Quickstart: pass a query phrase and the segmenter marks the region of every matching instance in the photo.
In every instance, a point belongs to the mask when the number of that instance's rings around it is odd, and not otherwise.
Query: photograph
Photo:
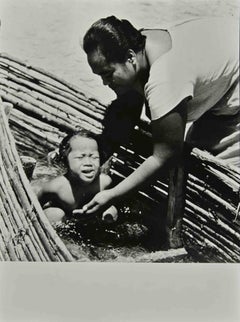
[[[236,273],[240,262],[240,111],[239,88],[239,16],[240,2],[236,0],[111,0],[0,0],[0,263],[0,276],[6,288],[7,299],[3,300],[7,315],[10,297],[17,298],[12,288],[7,286],[7,280],[16,280],[15,288],[18,295],[23,284],[27,286],[27,299],[33,286],[31,282],[37,280],[41,292],[36,295],[39,300],[45,294],[41,282],[42,278],[49,289],[52,281],[59,293],[58,277],[73,274],[81,287],[95,298],[98,293],[98,276],[105,276],[107,299],[110,295],[109,287],[125,296],[125,282],[135,285],[140,279],[139,292],[154,298],[145,311],[138,308],[134,317],[134,303],[130,308],[130,314],[110,315],[111,306],[117,309],[111,296],[108,315],[70,319],[67,315],[58,317],[31,316],[21,319],[16,307],[14,318],[3,317],[2,321],[96,321],[100,322],[181,321],[180,317],[147,315],[156,302],[155,278],[150,282],[152,293],[143,280],[161,272],[172,288],[176,280],[189,279],[192,283],[180,282],[180,289],[193,288],[199,273],[203,283],[198,281],[201,296],[211,297],[220,292],[209,284],[214,283],[231,294],[226,304],[226,320],[222,314],[223,306],[215,304],[205,310],[204,321],[236,321],[240,316],[236,303],[240,290],[237,286],[240,276]],[[203,321],[203,316],[192,318],[197,300],[182,321]],[[169,313],[172,299],[180,298],[178,293],[173,294],[161,280],[159,288],[168,289]],[[208,278],[203,273],[204,267],[209,267],[210,271]],[[229,285],[222,280],[229,270]],[[66,281],[67,288],[75,282],[71,278]],[[22,273],[26,283],[17,280]],[[221,306],[214,318],[210,314]],[[58,298],[53,306],[64,301]],[[189,300],[191,290],[184,297]],[[225,299],[220,294],[219,303]],[[71,297],[78,290],[74,287]],[[90,291],[95,286],[97,291]]]

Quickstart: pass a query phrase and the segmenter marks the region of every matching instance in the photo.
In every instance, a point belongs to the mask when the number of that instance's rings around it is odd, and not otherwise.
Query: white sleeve
[[[155,62],[152,66],[150,72],[149,80],[145,86],[145,96],[148,103],[151,115],[151,120],[155,120],[160,118],[165,115],[172,110],[183,100],[188,97],[193,97],[193,82],[189,80],[192,78],[186,76],[186,71],[182,72],[182,66],[178,66],[174,68],[172,65],[167,63],[165,59],[163,59]]]

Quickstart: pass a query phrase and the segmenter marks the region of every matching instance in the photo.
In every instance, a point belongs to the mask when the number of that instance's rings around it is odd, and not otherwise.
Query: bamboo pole
[[[208,221],[203,218],[202,219],[199,215],[193,218],[190,216],[190,212],[186,212],[185,215],[184,220],[184,224],[189,225],[193,225],[197,227],[198,230],[199,228],[199,233],[204,232],[208,233],[212,238],[217,240],[218,242],[227,247],[237,255],[240,256],[240,247],[239,243],[233,241],[233,239],[225,234],[221,234],[219,230],[216,230],[216,225],[214,226],[210,226]]]
[[[19,66],[14,68],[11,66],[6,64],[4,65],[0,60],[1,71],[5,78],[15,81],[17,83],[21,83],[21,81],[25,81],[31,83],[30,86],[34,86],[34,88],[49,91],[50,95],[52,93],[59,94],[64,97],[71,99],[72,101],[79,102],[86,107],[90,108],[94,111],[98,111],[100,113],[104,113],[106,108],[106,107],[95,99],[91,97],[86,96],[86,95],[79,91],[79,89],[73,90],[69,90],[67,86],[62,86],[61,82],[52,82],[52,78],[47,76],[48,72],[44,71],[44,73],[36,74],[35,76],[29,77],[29,73],[31,73],[28,69],[24,69],[20,72]]]
[[[87,97],[85,93],[81,92],[77,87],[67,82],[61,78],[40,68],[33,67],[29,65],[24,63],[18,59],[4,53],[0,53],[0,57],[6,60],[11,61],[18,64],[16,65],[18,65],[26,67],[27,72],[29,75],[29,69],[38,73],[38,78],[40,74],[41,75],[45,77],[47,76],[50,80],[51,79],[58,83],[56,84],[61,84],[85,99],[89,100],[92,104],[96,104],[100,109],[101,107],[104,111],[105,109],[105,105],[94,98],[89,96]]]
[[[0,230],[5,248],[8,253],[9,258],[14,261],[18,260],[12,240],[10,234],[7,229],[2,218],[2,216],[0,216]]]
[[[229,200],[230,200],[232,204],[237,205],[239,201],[239,194],[240,184],[237,183],[235,179],[229,178],[229,180],[225,179],[224,181],[224,176],[225,178],[228,176],[227,173],[224,173],[220,176],[217,171],[213,170],[209,170],[209,166],[205,165],[197,164],[194,170],[192,167],[189,172],[189,173],[203,182],[199,185],[201,185],[205,188],[209,189],[210,190],[217,195],[221,197],[224,196],[224,199]]]
[[[18,185],[18,182],[17,182],[20,178],[20,182],[28,183],[29,184],[28,180],[27,180],[23,170],[19,165],[20,164],[20,160],[15,150],[14,149],[13,142],[14,144],[13,139],[10,134],[6,127],[5,135],[6,133],[10,144],[10,146],[12,153],[10,153],[10,157],[13,166],[14,162],[16,163],[15,166],[17,166],[18,171],[21,177],[16,180],[14,173],[11,172],[10,178],[12,178],[13,182],[12,180],[13,185],[15,184],[16,189],[18,192],[20,199],[23,203],[23,205],[26,209],[30,209],[26,211],[31,215],[31,206],[26,198],[25,198],[22,187]],[[52,235],[53,231],[55,233],[52,227],[51,226],[52,232],[49,233],[48,229],[47,231],[47,235],[55,238],[52,238],[55,244],[57,241],[58,245],[59,246],[63,246],[63,243],[59,242],[56,237]],[[68,252],[65,252],[65,245],[63,248],[63,252],[69,259],[70,261],[71,257]],[[1,118],[3,125],[7,121],[4,119],[4,115],[1,114]],[[9,169],[11,166],[10,160],[5,160],[5,162],[7,162]],[[8,143],[7,141],[7,146],[4,148],[9,148]],[[33,219],[36,220],[36,218]],[[61,254],[60,257],[62,256]]]
[[[178,248],[182,247],[181,228],[184,209],[184,204],[185,198],[184,194],[185,174],[183,165],[179,165],[179,166],[175,168],[170,170],[169,180],[168,199],[168,204],[166,222],[166,229],[167,239],[166,243],[169,248]]]
[[[40,119],[35,118],[29,115],[27,115],[23,112],[17,109],[14,109],[11,114],[10,122],[12,123],[13,121],[17,124],[18,121],[21,121],[21,124],[24,128],[24,124],[31,126],[38,129],[38,130],[42,130],[42,132],[47,132],[45,133],[59,138],[59,140],[63,138],[64,135],[63,134],[58,128],[49,124],[45,122]]]
[[[51,250],[49,247],[48,241],[45,236],[44,232],[39,224],[35,213],[34,212],[33,205],[31,205],[25,193],[25,192],[20,183],[20,179],[17,175],[16,177],[16,172],[12,170],[10,160],[6,159],[4,160],[9,170],[8,171],[8,176],[12,186],[15,190],[17,195],[23,206],[26,210],[26,214],[30,219],[38,232],[40,238],[51,260],[55,260],[55,258],[52,254]]]
[[[184,221],[184,225],[194,227],[194,229],[204,236],[205,234],[220,247],[222,247],[229,254],[233,254],[234,256],[238,256],[240,260],[240,246],[230,240],[225,236],[224,236],[219,233],[214,231],[207,225],[203,221],[199,221],[201,222],[201,226],[200,227],[199,222],[195,222],[188,217],[185,217]]]
[[[222,203],[216,203],[214,199],[212,198],[208,198],[207,199],[208,195],[200,194],[198,190],[195,189],[189,185],[187,188],[187,193],[191,199],[195,201],[195,203],[201,203],[202,207],[204,207],[207,209],[212,209],[212,211],[216,213],[220,213],[222,218],[223,218],[233,225],[239,225],[240,221],[239,219],[236,219],[236,213],[237,209],[236,208],[230,209],[233,211],[230,211],[223,206]]]
[[[195,231],[191,230],[188,227],[188,229],[185,233],[185,235],[189,238],[189,242],[187,244],[187,251],[192,253],[192,247],[194,242],[194,249],[198,249],[198,256],[203,257],[204,261],[211,262],[226,262],[234,263],[234,261],[229,255],[226,259],[226,254],[220,249],[216,249],[215,245],[210,241],[208,239],[198,235]],[[203,247],[203,243],[204,241],[204,245]]]
[[[5,197],[8,198],[9,202],[12,201],[12,207],[11,212],[13,216],[16,221],[18,228],[19,231],[27,232],[31,239],[33,244],[38,252],[39,256],[40,256],[41,260],[47,260],[51,259],[45,254],[45,251],[42,246],[37,234],[36,234],[35,230],[32,225],[31,221],[27,222],[28,218],[27,218],[26,214],[23,214],[24,210],[19,204],[19,202],[15,195],[14,191],[12,187],[9,182],[9,177],[7,173],[4,169],[1,157],[0,158],[0,162],[1,162],[0,166],[2,174],[2,184],[5,184]]]
[[[10,210],[6,202],[3,202],[1,206],[0,204],[0,213],[5,224],[8,230],[14,241],[16,240],[16,242],[14,242],[15,251],[17,252],[17,255],[20,260],[26,260],[28,254],[25,255],[26,251],[24,248],[24,245],[19,245],[19,243],[17,239],[16,238],[18,232],[14,223],[11,219],[11,214],[9,210]],[[2,189],[0,189],[0,193],[2,198],[3,201],[4,199]]]
[[[90,117],[94,119],[99,122],[103,121],[104,114],[96,109],[89,103],[85,101],[81,100],[80,101],[72,98],[67,95],[63,95],[62,91],[55,91],[55,93],[31,82],[29,83],[26,81],[22,81],[11,75],[9,75],[8,80],[4,79],[0,79],[0,85],[9,90],[13,90],[19,93],[23,93],[24,94],[29,95],[42,102],[52,106],[58,109],[65,110],[69,113],[74,112],[75,114],[79,113]]]
[[[65,247],[65,246],[61,240],[57,235],[46,217],[34,193],[33,192],[29,182],[24,172],[23,168],[19,166],[21,163],[18,155],[16,151],[16,149],[12,149],[14,155],[17,162],[17,166],[20,177],[20,179],[23,184],[27,189],[29,197],[32,201],[37,212],[39,216],[40,222],[47,232],[47,235],[51,237],[51,239],[55,244],[55,246],[59,249],[57,250],[61,250],[63,256],[64,256],[65,260],[72,260],[72,257]],[[9,141],[12,147],[14,145],[14,141],[8,129],[8,133]]]
[[[96,112],[90,112],[91,110],[84,107],[79,108],[79,106],[70,101],[64,102],[54,100],[44,96],[44,99],[42,98],[43,96],[36,95],[34,91],[31,91],[24,88],[20,90],[20,89],[16,90],[13,86],[2,86],[2,90],[9,94],[11,94],[16,97],[19,98],[27,103],[40,107],[43,110],[47,110],[51,114],[60,114],[59,117],[63,117],[61,115],[66,119],[71,118],[75,119],[77,118],[84,121],[89,123],[93,123],[96,128],[101,128],[101,124],[100,121],[104,118]],[[7,82],[0,81],[0,85]]]
[[[240,243],[240,234],[239,234],[237,229],[233,229],[230,225],[228,221],[228,223],[224,222],[221,218],[215,216],[210,212],[201,208],[188,200],[186,202],[186,206],[185,210],[186,214],[190,212],[189,216],[194,219],[195,217],[197,222],[198,218],[202,218],[200,220],[204,219],[207,223],[213,226],[217,226],[217,230],[223,234],[224,235],[229,236],[232,240],[233,241],[238,244]],[[201,225],[201,222],[199,222],[199,225]]]
[[[6,246],[5,248],[5,243],[3,238],[2,235],[1,230],[1,226],[0,228],[0,250],[1,256],[4,261],[10,261],[11,259],[9,255]]]
[[[223,160],[217,158],[213,156],[209,153],[205,151],[202,151],[196,148],[195,147],[192,151],[191,155],[194,159],[198,160],[203,164],[208,165],[212,165],[215,169],[219,169],[221,172],[224,171],[228,174],[228,176],[240,183],[240,171],[236,166],[228,164]]]
[[[229,249],[220,243],[215,239],[213,239],[210,235],[205,232],[203,232],[199,233],[199,231],[198,227],[192,224],[188,226],[186,221],[184,221],[184,225],[185,225],[187,230],[191,232],[194,236],[202,242],[202,247],[203,245],[208,247],[210,245],[213,251],[215,251],[214,250],[222,255],[227,261],[232,262],[238,262],[239,260],[239,255],[237,255],[234,253]]]

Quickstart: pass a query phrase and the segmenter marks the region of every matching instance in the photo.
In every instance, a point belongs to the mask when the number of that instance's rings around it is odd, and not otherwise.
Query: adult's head
[[[87,55],[89,64],[94,72],[95,73],[102,77],[103,83],[114,89],[119,86],[126,86],[131,85],[134,81],[134,77],[137,71],[134,65],[136,62],[136,55],[143,52],[145,47],[145,38],[128,20],[120,20],[114,16],[112,16],[101,19],[94,23],[86,33],[83,40],[83,48]]]
[[[82,131],[75,132],[68,135],[64,138],[59,147],[59,158],[64,164],[67,168],[70,174],[76,176],[84,183],[91,183],[98,175],[100,171],[100,156],[97,138],[95,135],[93,135],[87,131],[81,130]]]

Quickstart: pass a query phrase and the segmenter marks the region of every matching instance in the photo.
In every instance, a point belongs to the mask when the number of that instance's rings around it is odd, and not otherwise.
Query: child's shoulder
[[[104,173],[101,173],[100,176],[100,190],[104,190],[105,188],[109,187],[112,182],[112,180],[110,176]]]
[[[63,176],[59,176],[57,177],[52,179],[44,183],[43,186],[44,190],[47,190],[51,192],[51,191],[53,192],[60,189],[60,188],[64,187],[67,183],[67,179]]]

